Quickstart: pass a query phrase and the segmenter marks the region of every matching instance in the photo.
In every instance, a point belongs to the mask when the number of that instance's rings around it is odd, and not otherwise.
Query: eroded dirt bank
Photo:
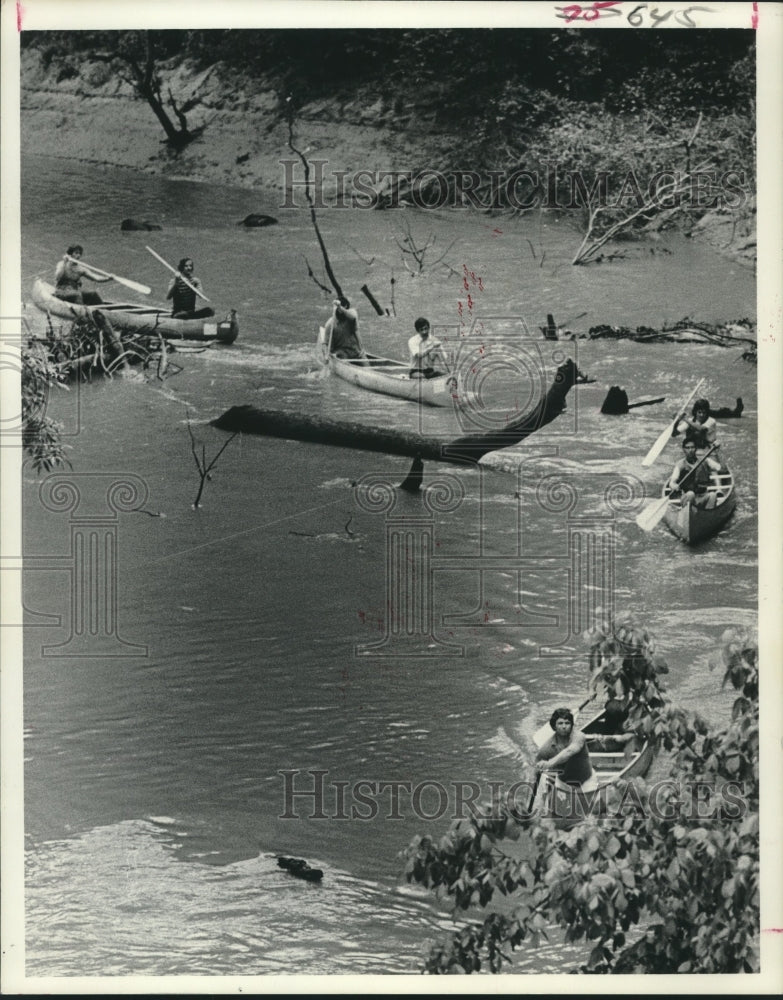
[[[78,66],[53,59],[47,63],[39,49],[22,50],[21,150],[26,153],[133,169],[171,177],[255,189],[274,195],[277,202],[292,176],[301,182],[301,166],[285,164],[294,158],[288,144],[288,130],[280,115],[277,93],[259,81],[227,72],[220,63],[200,71],[184,60],[160,65],[165,80],[164,95],[170,90],[180,106],[197,101],[187,116],[188,128],[204,132],[181,152],[172,151],[148,103],[136,97],[130,84],[112,73],[105,62],[82,61]],[[344,100],[317,101],[304,106],[296,121],[295,141],[311,161],[323,160],[324,198],[334,197],[336,173],[403,171],[415,173],[425,168],[440,169],[452,161],[460,137],[437,129],[432,122],[368,93],[359,92]],[[751,268],[756,258],[755,209],[754,205],[740,221],[728,211],[714,210],[687,224],[691,235]]]

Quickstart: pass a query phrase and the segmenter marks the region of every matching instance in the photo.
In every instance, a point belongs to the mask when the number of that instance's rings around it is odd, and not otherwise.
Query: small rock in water
[[[236,224],[251,228],[259,228],[278,224],[278,220],[272,216],[261,214],[252,213]]]
[[[120,227],[121,231],[158,231],[162,230],[162,226],[156,223],[150,222],[146,220],[140,221],[131,218],[127,218],[121,221]]]
[[[294,876],[310,882],[320,882],[323,876],[323,871],[320,869],[313,868],[303,859],[294,858],[283,856],[279,856],[277,860],[278,866],[289,871]]]

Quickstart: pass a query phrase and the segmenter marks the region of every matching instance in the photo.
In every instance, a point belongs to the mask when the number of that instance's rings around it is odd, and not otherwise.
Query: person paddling
[[[448,371],[448,366],[442,349],[442,345],[440,341],[430,336],[430,323],[426,318],[421,317],[416,320],[414,326],[417,333],[408,340],[408,345],[411,361],[410,378],[432,378],[440,374],[436,369],[437,363]]]
[[[705,449],[710,447],[716,442],[718,425],[715,419],[710,416],[710,405],[708,399],[701,398],[696,400],[693,406],[691,416],[684,416],[674,431],[674,435],[685,434],[695,442],[697,449]]]
[[[196,304],[197,293],[203,292],[201,281],[194,275],[194,264],[192,258],[182,258],[178,265],[179,274],[171,279],[167,292],[166,299],[172,299],[172,317],[179,319],[196,319],[207,318],[215,315],[214,310],[208,306],[197,309]]]
[[[692,437],[686,437],[682,444],[684,456],[674,467],[668,484],[672,497],[682,491],[682,505],[690,503],[697,507],[712,508],[716,503],[716,491],[709,491],[708,487],[712,480],[712,474],[721,471],[722,464],[709,456],[701,460],[697,457],[696,442]],[[684,492],[680,489],[680,482],[687,486]]]
[[[595,783],[585,735],[579,730],[574,730],[574,714],[567,708],[557,708],[550,718],[550,726],[553,730],[553,736],[537,751],[535,767],[539,771],[553,771],[564,784],[576,786],[585,791],[591,790]]]
[[[351,308],[349,300],[344,298],[333,300],[333,313],[324,326],[329,353],[339,358],[356,359],[365,358],[365,353],[359,337],[358,326],[358,313],[355,308]]]
[[[55,270],[55,284],[54,295],[58,298],[69,302],[86,305],[97,305],[102,304],[103,300],[95,291],[82,291],[82,279],[86,278],[99,283],[103,283],[112,280],[111,276],[96,273],[80,262],[83,254],[83,247],[77,244],[68,247],[66,253],[58,263]]]

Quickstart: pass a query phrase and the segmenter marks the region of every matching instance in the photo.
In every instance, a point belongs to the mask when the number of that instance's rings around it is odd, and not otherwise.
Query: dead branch
[[[401,239],[395,236],[395,242],[401,252],[403,264],[408,272],[415,276],[422,273],[426,266],[434,266],[441,262],[454,244],[454,240],[435,261],[426,261],[427,252],[436,244],[436,238],[431,232],[423,244],[419,244],[413,234],[408,219],[403,219],[401,223],[402,229]],[[416,270],[412,270],[408,263],[411,257],[416,266]]]
[[[585,263],[593,259],[601,248],[621,231],[625,229],[636,219],[648,213],[654,213],[660,209],[661,202],[668,196],[687,193],[693,174],[703,171],[710,164],[699,164],[692,173],[687,173],[659,187],[653,196],[648,195],[640,206],[621,219],[613,223],[600,235],[595,235],[596,224],[600,216],[608,210],[610,206],[590,206],[587,231],[571,264],[575,265]],[[676,206],[674,211],[686,211],[685,207]]]
[[[189,410],[187,413],[187,425],[191,443],[191,450],[200,478],[198,491],[192,507],[196,509],[200,506],[200,502],[206,482],[211,479],[210,474],[222,454],[239,432],[235,432],[227,439],[211,461],[207,463],[206,452],[206,446],[202,442],[201,455],[198,454],[196,441],[192,429]]]
[[[305,195],[309,205],[311,220],[322,254],[327,275],[338,298],[345,299],[344,294],[332,268],[326,247],[318,225],[315,207],[310,191],[310,172],[309,163],[304,155],[298,148],[294,146],[293,137],[294,114],[293,101],[289,95],[287,103],[288,145],[292,152],[298,156],[304,168],[305,174]]]
[[[165,339],[160,331],[158,332],[160,356],[157,371],[157,378],[162,381],[164,379],[168,364],[168,359]]]
[[[321,290],[327,294],[333,294],[333,290],[329,287],[323,284],[315,275],[311,267],[307,258],[303,254],[303,258],[307,267],[308,275]]]

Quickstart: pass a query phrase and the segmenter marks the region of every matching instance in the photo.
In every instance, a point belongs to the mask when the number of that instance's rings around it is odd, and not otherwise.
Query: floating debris
[[[590,327],[586,333],[576,333],[556,325],[550,313],[547,318],[547,325],[540,328],[545,339],[549,340],[606,339],[627,339],[647,343],[708,343],[729,348],[741,343],[751,345],[742,357],[751,360],[750,354],[755,356],[756,344],[756,328],[754,323],[747,318],[724,324],[711,324],[695,321],[688,317],[657,329],[641,325],[634,329],[623,326],[600,324]]]

